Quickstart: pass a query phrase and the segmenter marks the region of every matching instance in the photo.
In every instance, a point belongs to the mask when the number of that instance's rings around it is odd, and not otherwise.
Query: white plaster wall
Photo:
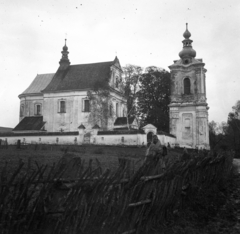
[[[174,147],[176,143],[176,138],[168,136],[162,135],[158,135],[158,139],[160,140],[161,144],[167,146],[168,144],[168,143],[172,146],[170,147]]]
[[[23,106],[24,104],[24,112],[22,117],[20,117],[20,110],[19,113],[19,123],[24,117],[29,116],[35,116],[35,112],[34,107],[35,109],[35,104],[41,104],[42,106],[42,112],[43,110],[43,96],[41,95],[38,96],[34,95],[35,96],[31,96],[21,97],[20,100],[20,108],[22,104]]]
[[[21,143],[25,142],[27,144],[49,144],[57,144],[57,137],[58,139],[58,144],[80,144],[79,140],[78,135],[70,135],[64,136],[58,135],[56,136],[18,136],[0,137],[0,139],[5,140],[7,139],[8,144],[16,144],[18,140],[21,140]],[[76,142],[75,140],[76,137]]]
[[[47,136],[14,136],[0,137],[0,139],[5,140],[7,139],[9,145],[10,144],[16,144],[18,140],[21,140],[21,143],[25,142],[27,144],[62,144],[83,144],[84,142],[84,134],[81,134],[77,135],[67,135],[61,136],[63,135]],[[137,134],[115,135],[96,135],[97,132],[92,132],[92,134],[90,138],[90,143],[92,144],[103,145],[136,145],[140,146],[148,144],[147,143],[147,135],[145,134]],[[161,143],[167,145],[168,141],[171,145],[175,145],[175,138],[170,137],[163,135],[158,135],[159,139]],[[58,137],[58,141],[57,143],[57,139]],[[122,142],[122,138],[124,138],[123,140]]]
[[[91,129],[92,125],[89,121],[89,112],[83,112],[83,100],[87,98],[87,91],[70,91],[72,92],[52,93],[48,93],[44,94],[44,104],[43,115],[45,123],[45,129],[50,132],[57,132],[61,130],[68,131],[77,131],[79,125],[83,124],[87,129]],[[119,103],[119,115],[121,118],[123,111],[122,107],[126,106],[126,99],[120,95],[115,93],[111,92],[110,98],[112,98],[113,109],[116,107],[116,103]],[[59,113],[59,103],[60,99],[66,101],[66,113]],[[113,123],[117,117],[115,116],[109,120],[109,129],[113,128]],[[116,110],[114,109],[114,114]]]
[[[126,135],[97,135],[92,137],[93,140],[92,141],[96,143],[94,144],[105,145],[142,145],[142,144],[146,145],[146,135],[144,134],[131,134],[133,135],[128,134]],[[122,141],[122,138],[124,138],[124,141]],[[95,137],[95,141],[94,139]]]
[[[50,132],[57,132],[61,130],[68,131],[77,131],[80,124],[83,124],[87,128],[89,112],[83,112],[83,99],[87,98],[87,91],[72,91],[70,92],[54,93],[50,93],[44,94],[44,112],[43,110],[44,121],[46,122],[45,129]],[[59,100],[66,100],[66,113],[59,113]]]

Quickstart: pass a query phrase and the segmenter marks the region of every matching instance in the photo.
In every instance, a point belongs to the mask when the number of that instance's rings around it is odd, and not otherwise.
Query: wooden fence
[[[18,168],[9,176],[7,163],[0,175],[0,233],[65,233],[69,234],[82,233],[119,233],[123,234],[138,233],[151,233],[151,228],[167,221],[183,208],[185,199],[194,199],[194,193],[213,185],[223,183],[230,174],[232,166],[232,156],[228,154],[222,155],[214,156],[200,156],[187,161],[180,161],[169,166],[164,173],[157,160],[146,161],[134,174],[129,173],[129,164],[127,160],[120,160],[119,167],[116,171],[102,171],[99,161],[97,167],[93,169],[91,159],[87,167],[80,158],[74,158],[68,164],[61,160],[51,168],[47,166],[38,166],[38,170],[32,170],[30,166],[23,170],[23,163],[19,162]]]

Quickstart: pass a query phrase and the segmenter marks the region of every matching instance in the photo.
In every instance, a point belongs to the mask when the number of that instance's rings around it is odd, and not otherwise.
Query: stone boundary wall
[[[70,144],[70,145],[74,144],[79,145],[83,144],[106,145],[134,145],[141,146],[147,144],[147,136],[145,133],[123,134],[99,135],[95,132],[87,133],[81,133],[77,134],[76,132],[69,132],[65,133],[58,133],[54,134],[54,133],[42,134],[36,135],[38,134],[19,134],[13,135],[15,134],[7,135],[0,135],[0,139],[2,140],[2,145],[8,143],[6,144],[12,145],[17,144],[17,141],[20,140],[22,144]],[[162,134],[157,136],[162,144],[167,145],[169,141],[169,143],[172,147],[175,146],[176,138],[168,136]]]

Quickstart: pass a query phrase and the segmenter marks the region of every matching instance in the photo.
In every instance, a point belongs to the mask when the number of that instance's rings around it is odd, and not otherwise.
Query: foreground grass
[[[132,170],[136,171],[142,164],[145,158],[146,147],[134,147],[112,146],[97,146],[93,145],[77,146],[47,145],[29,145],[25,146],[22,146],[21,149],[17,149],[16,146],[9,146],[8,149],[0,148],[0,171],[7,161],[8,165],[8,170],[13,171],[18,165],[20,160],[25,163],[25,168],[31,166],[34,170],[37,166],[46,165],[51,166],[59,161],[64,155],[66,159],[71,159],[74,157],[80,157],[84,160],[87,165],[90,159],[93,161],[93,167],[97,166],[97,161],[100,163],[103,170],[109,169],[113,171],[118,168],[119,164],[119,158],[125,158],[130,160],[131,164]],[[169,154],[168,158],[169,164],[179,158],[179,153],[172,151]]]

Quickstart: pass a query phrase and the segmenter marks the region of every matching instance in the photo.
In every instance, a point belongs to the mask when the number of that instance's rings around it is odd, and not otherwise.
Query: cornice
[[[177,70],[181,70],[186,71],[184,70],[189,70],[193,67],[196,68],[201,67],[201,68],[205,66],[205,63],[200,62],[198,63],[191,63],[187,65],[181,64],[173,64],[169,66],[169,69],[172,71]]]
[[[20,99],[24,97],[31,96],[43,96],[43,93],[28,93],[26,94],[22,94],[18,95],[19,100]]]

